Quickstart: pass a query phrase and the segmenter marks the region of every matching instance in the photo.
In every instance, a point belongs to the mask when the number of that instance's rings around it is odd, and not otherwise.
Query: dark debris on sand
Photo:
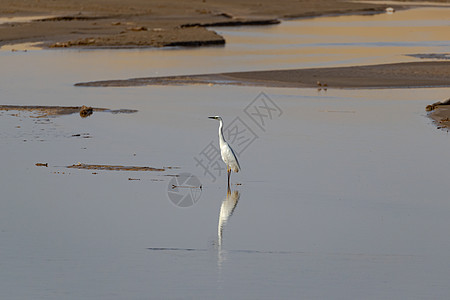
[[[109,165],[85,164],[83,163],[78,163],[70,166],[67,166],[67,168],[79,169],[94,170],[101,170],[122,171],[165,171],[165,169],[163,168],[144,167],[134,166]]]

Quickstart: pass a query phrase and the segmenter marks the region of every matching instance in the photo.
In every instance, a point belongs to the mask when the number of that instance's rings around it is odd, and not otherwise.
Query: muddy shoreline
[[[161,172],[165,171],[165,168],[160,168],[136,166],[132,166],[112,165],[106,165],[90,164],[79,163],[68,166],[67,167],[67,168],[84,170],[97,170],[118,171],[156,171]]]
[[[436,125],[438,129],[446,129],[450,128],[450,107],[448,106],[440,106],[428,114],[429,117],[433,120]]]
[[[444,100],[443,100],[442,100],[426,106],[426,111],[429,111],[428,116],[433,120],[436,125],[438,129],[447,129],[447,133],[450,126],[450,98]]]
[[[136,113],[138,110],[125,109],[121,109],[113,110],[106,108],[101,108],[85,106],[55,106],[15,105],[0,105],[0,111],[7,111],[28,112],[32,114],[34,118],[38,118],[58,116],[74,114],[78,113],[83,118],[87,117],[93,114],[93,112],[106,112],[114,114],[119,114],[123,113],[127,114],[132,113]]]
[[[450,86],[450,62],[416,62],[414,63],[403,63],[362,66],[280,70],[222,73],[184,76],[151,77],[145,78],[136,78],[121,80],[112,80],[77,83],[76,86],[105,87],[122,87],[152,85],[188,85],[192,84],[256,86],[292,88],[316,87],[321,88],[394,88],[427,87],[441,87]]]
[[[129,0],[126,5],[117,0],[76,1],[72,0],[64,1],[64,5],[51,0],[42,0],[38,2],[31,0],[3,0],[0,9],[0,17],[36,16],[37,15],[54,16],[27,23],[8,23],[0,24],[0,46],[21,43],[36,43],[45,48],[75,47],[80,48],[117,48],[220,45],[225,43],[225,39],[208,27],[214,26],[271,25],[279,23],[281,19],[322,16],[322,15],[358,13],[369,14],[383,12],[387,5],[336,1],[338,0],[297,1],[289,0],[276,1],[260,0],[256,1],[218,0],[185,1],[179,0],[164,1],[160,0]]]

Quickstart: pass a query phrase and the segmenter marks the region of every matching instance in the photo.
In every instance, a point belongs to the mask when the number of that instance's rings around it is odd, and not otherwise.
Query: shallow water
[[[421,53],[444,53],[449,51],[450,47],[448,32],[450,8],[425,8],[404,10],[391,14],[386,14],[343,16],[333,16],[290,21],[268,28],[257,28],[246,31],[231,27],[222,32],[226,34],[230,52],[233,50],[241,54],[227,58],[241,64],[253,63],[253,68],[258,69],[312,67],[344,66],[416,61],[405,55]]]
[[[97,112],[84,120],[77,114],[47,118],[30,118],[27,114],[8,111],[0,112],[0,189],[0,299],[197,299],[202,298],[281,299],[294,298],[317,299],[443,299],[450,295],[448,281],[450,270],[446,262],[450,248],[448,229],[450,225],[447,178],[450,165],[444,158],[450,147],[448,134],[436,128],[426,116],[425,105],[448,98],[449,88],[369,90],[262,89],[253,87],[199,86],[120,88],[75,88],[73,82],[155,75],[238,70],[257,65],[253,59],[242,65],[237,60],[216,59],[212,56],[235,46],[221,48],[179,50],[59,51],[0,52],[2,104],[65,105],[86,105],[116,109],[138,109],[136,114],[116,114]],[[214,182],[194,161],[210,142],[217,143],[217,121],[207,119],[211,115],[222,115],[227,126],[237,116],[257,137],[239,155],[242,172],[232,175],[232,190],[240,192],[238,201],[227,198],[226,175],[218,176]],[[172,203],[168,193],[174,175],[191,172],[202,183],[200,198],[189,208],[180,208]],[[279,109],[261,127],[244,112],[262,90]],[[64,168],[79,163],[163,167],[178,167],[162,172],[93,171]],[[283,54],[277,62],[268,61],[264,67],[283,66]],[[35,163],[48,163],[48,167],[36,166]],[[219,242],[219,223],[223,225]]]

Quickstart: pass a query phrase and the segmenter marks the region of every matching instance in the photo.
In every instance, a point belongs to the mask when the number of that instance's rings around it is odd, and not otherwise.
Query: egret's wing
[[[229,149],[232,155],[232,157],[230,161],[230,164],[233,168],[235,172],[238,172],[240,169],[240,167],[237,156],[236,155],[234,152],[234,151],[231,147],[230,145],[229,148]],[[237,169],[234,167],[237,166]]]

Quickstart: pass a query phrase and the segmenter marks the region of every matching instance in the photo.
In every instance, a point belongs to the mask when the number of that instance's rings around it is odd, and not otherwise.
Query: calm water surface
[[[341,64],[341,58],[326,63],[307,59],[303,62],[283,53],[291,51],[289,44],[281,48],[282,55],[271,54],[264,66],[257,54],[249,54],[247,64],[236,61],[241,51],[251,51],[243,43],[231,43],[224,48],[123,51],[42,51],[17,52],[0,51],[2,104],[61,105],[89,105],[97,107],[138,109],[136,114],[95,113],[85,120],[75,115],[34,119],[24,112],[0,111],[0,189],[0,299],[202,299],[445,299],[450,295],[448,266],[450,213],[448,180],[450,141],[447,133],[436,129],[426,115],[424,107],[429,103],[448,98],[449,88],[367,90],[263,89],[250,87],[200,86],[122,88],[76,88],[72,84],[79,81],[259,68],[286,67],[284,59],[294,66]],[[207,119],[211,115],[221,115],[227,125],[238,116],[257,136],[239,156],[242,172],[232,175],[232,192],[227,195],[225,174],[213,181],[194,161],[210,142],[217,143],[217,122]],[[201,196],[193,207],[179,208],[168,197],[171,179],[183,172],[194,174],[202,184]],[[263,91],[282,110],[268,119],[262,129],[245,112],[245,108]],[[96,164],[173,167],[163,172],[135,172],[79,170],[64,168],[78,162]],[[317,26],[362,24],[365,17],[309,19],[310,30]],[[230,39],[270,33],[278,27],[225,29]],[[424,40],[420,47],[431,49],[441,42]],[[321,46],[325,53],[348,46]],[[380,40],[370,39],[362,46],[370,49]],[[48,163],[49,167],[36,167],[37,162]],[[312,40],[320,40],[320,34],[312,33]],[[450,51],[444,43],[438,51]],[[399,13],[378,18],[403,16]],[[441,21],[428,19],[434,26]],[[262,52],[275,50],[268,46]],[[398,20],[403,27],[408,21]],[[421,50],[411,46],[410,52]],[[279,26],[291,27],[290,22]]]

